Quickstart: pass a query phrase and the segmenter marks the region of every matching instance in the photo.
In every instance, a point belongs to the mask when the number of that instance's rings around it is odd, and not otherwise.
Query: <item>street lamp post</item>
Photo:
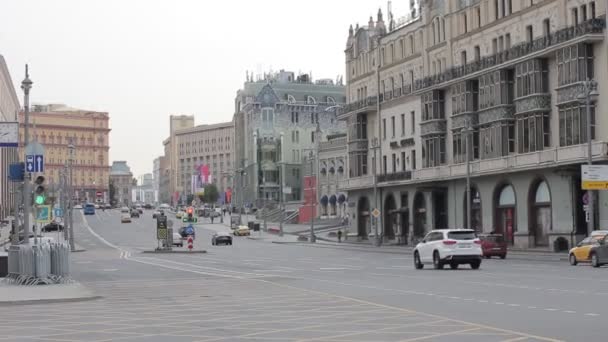
[[[71,251],[75,251],[74,237],[73,216],[73,161],[74,157],[75,147],[73,140],[70,140],[70,143],[68,144],[69,154],[69,165],[68,198],[69,227],[69,242]]]
[[[316,241],[316,237],[314,231],[314,217],[316,197],[316,194],[313,195],[315,196],[311,196],[311,209],[310,236],[310,243],[315,243]],[[309,154],[310,164],[311,176],[313,175],[314,165],[314,152],[311,150]],[[313,187],[312,189],[312,184],[309,184],[310,188],[309,188],[312,193]],[[312,177],[308,178],[312,180]]]
[[[592,148],[593,144],[592,139],[592,125],[591,121],[592,117],[591,108],[591,103],[600,95],[597,91],[597,81],[589,79],[583,83],[584,87],[584,92],[578,96],[579,103],[586,105],[586,125],[587,145],[588,149],[587,154],[587,164],[591,166],[593,162]],[[594,190],[588,190],[588,207],[589,219],[587,227],[587,235],[590,236],[592,231],[595,229],[595,205]]]
[[[372,166],[373,176],[374,201],[374,209],[378,207],[378,197],[377,174],[377,165],[378,161],[377,160],[376,151],[379,147],[379,143],[378,138],[372,138],[372,148],[374,153],[373,158],[374,161]],[[380,222],[379,218],[373,218],[374,230],[374,245],[379,247],[381,244],[381,239],[380,241],[378,230]]]
[[[283,237],[284,231],[283,232],[284,211],[285,213],[284,204],[284,190],[285,186],[284,163],[283,155],[284,139],[284,134],[282,131],[280,134],[280,153],[279,176],[279,182],[280,186],[279,193],[279,198],[280,202],[279,207],[281,211],[281,215],[279,225],[279,236]]]
[[[465,147],[466,169],[466,204],[465,204],[467,220],[466,221],[466,229],[472,229],[471,224],[471,188],[470,179],[471,175],[470,168],[470,153],[469,138],[474,129],[471,126],[469,120],[465,120],[465,126],[460,131],[465,134]]]
[[[24,179],[23,191],[22,195],[23,203],[23,220],[24,240],[25,244],[29,244],[30,226],[29,217],[31,210],[31,186],[30,179],[31,175],[30,172],[26,172],[26,176]],[[33,82],[30,80],[28,66],[26,63],[25,70],[25,78],[22,82],[21,87],[24,93],[24,160],[26,160],[27,146],[29,143],[29,95]]]

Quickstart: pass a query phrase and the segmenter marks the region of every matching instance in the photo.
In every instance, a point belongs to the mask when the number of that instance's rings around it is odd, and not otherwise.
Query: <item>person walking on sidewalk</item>
[[[337,237],[338,235],[338,242],[341,243],[342,235],[342,230],[338,230]]]

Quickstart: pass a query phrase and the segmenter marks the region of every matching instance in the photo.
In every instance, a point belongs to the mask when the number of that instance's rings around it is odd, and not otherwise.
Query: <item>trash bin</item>
[[[255,223],[253,229],[253,231],[260,231],[260,225],[259,223]]]

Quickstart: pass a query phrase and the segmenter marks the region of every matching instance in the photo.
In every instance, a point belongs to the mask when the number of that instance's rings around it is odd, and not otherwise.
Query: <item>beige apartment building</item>
[[[14,193],[17,189],[16,183],[10,182],[8,177],[9,167],[11,163],[15,163],[19,161],[18,150],[16,147],[0,147],[0,220],[8,216],[14,215],[15,203],[15,195]],[[20,109],[20,103],[4,58],[1,54],[0,57],[0,122],[17,122]]]
[[[592,154],[595,163],[608,163],[608,117],[599,114],[608,110],[604,95],[608,95],[608,49],[605,1],[575,0],[436,0],[432,1],[411,1],[412,12],[401,18],[379,13],[365,26],[350,27],[345,53],[348,104],[337,117],[348,124],[347,153],[348,178],[340,182],[339,189],[347,192],[350,211],[350,230],[365,239],[377,229],[385,241],[413,243],[433,228],[467,227],[467,205],[471,213],[471,228],[481,232],[503,233],[509,243],[519,247],[567,248],[587,234],[584,192],[581,188],[580,167],[587,159],[587,124],[591,124]],[[594,229],[608,225],[608,193],[597,191]],[[596,80],[599,97],[591,97],[591,121],[586,120],[587,79]],[[470,203],[466,201],[467,139],[470,162]],[[381,210],[379,220],[373,220],[370,214],[374,207]],[[374,197],[373,186],[376,180],[379,194]]]
[[[105,112],[97,112],[73,108],[60,104],[49,104],[47,105],[33,105],[30,114],[30,141],[35,139],[45,147],[45,166],[44,175],[51,191],[60,187],[60,174],[69,163],[70,155],[68,146],[71,142],[74,146],[72,182],[75,198],[80,201],[107,201],[108,197],[110,167],[109,162],[109,115]],[[20,112],[20,149],[19,156],[23,159],[23,112]],[[102,196],[97,196],[98,192]]]
[[[206,184],[212,183],[217,186],[220,197],[219,202],[223,203],[224,199],[223,195],[232,185],[232,165],[234,154],[234,124],[230,122],[216,124],[201,125],[176,131],[174,140],[177,152],[176,156],[177,164],[177,188],[182,198],[195,194]]]
[[[182,189],[178,182],[178,161],[177,157],[178,155],[176,139],[175,135],[176,131],[183,129],[191,128],[195,126],[194,116],[190,115],[171,115],[169,124],[169,137],[163,141],[164,155],[165,159],[164,166],[161,171],[161,183],[163,183],[163,190],[160,195],[162,203],[176,204],[180,196]]]

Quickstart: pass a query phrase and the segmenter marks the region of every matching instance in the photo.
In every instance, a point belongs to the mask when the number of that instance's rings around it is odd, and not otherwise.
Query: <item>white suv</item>
[[[459,264],[469,264],[472,269],[479,269],[482,258],[482,253],[481,242],[476,236],[475,231],[468,229],[442,229],[429,232],[421,242],[416,245],[414,252],[414,262],[416,269],[422,269],[425,264],[433,264],[435,269],[442,269],[445,264],[449,264],[452,269],[457,269]]]

